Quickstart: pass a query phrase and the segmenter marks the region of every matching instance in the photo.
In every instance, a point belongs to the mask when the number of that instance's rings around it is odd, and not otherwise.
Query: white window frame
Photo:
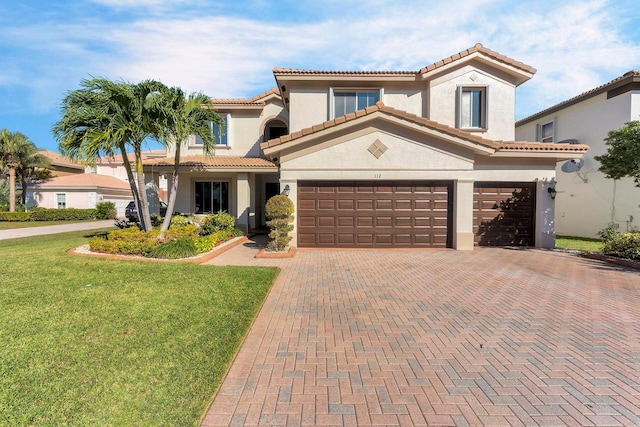
[[[382,101],[384,94],[384,88],[370,87],[337,87],[339,88],[329,87],[329,119],[335,119],[335,93],[346,92],[378,92],[378,101]]]
[[[226,144],[221,144],[215,143],[216,148],[230,148],[231,144],[230,145],[231,139],[230,137],[231,133],[231,116],[231,113],[221,114],[219,115],[225,120],[226,124],[226,131],[224,135],[226,140]],[[197,147],[202,147],[203,143],[201,139],[197,136],[193,135],[192,137],[192,141],[191,145]],[[211,121],[210,126],[211,131],[213,132],[212,122]]]
[[[536,141],[544,143],[556,143],[556,133],[555,118],[548,121],[541,123],[536,126]],[[551,125],[551,135],[547,136],[544,135],[544,127],[550,125]]]
[[[58,209],[66,209],[67,205],[67,194],[65,193],[55,193],[55,208]],[[59,196],[63,196],[64,197],[64,201],[63,202],[64,206],[62,207],[60,207]]]
[[[489,127],[489,87],[485,85],[462,85],[457,87],[456,96],[456,128],[468,131],[486,131]],[[467,91],[479,91],[482,93],[482,97],[480,109],[480,126],[462,126],[462,101],[463,93]]]

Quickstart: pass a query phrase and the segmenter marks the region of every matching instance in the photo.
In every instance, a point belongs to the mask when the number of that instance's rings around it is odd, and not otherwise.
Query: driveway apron
[[[243,425],[389,425],[478,426],[565,425],[588,426],[640,425],[640,272],[554,251],[515,249],[479,249],[467,252],[448,250],[299,250],[293,259],[269,260],[252,258],[256,248],[246,245],[233,249],[213,260],[211,264],[278,265],[283,268],[218,393],[203,420],[202,426]]]

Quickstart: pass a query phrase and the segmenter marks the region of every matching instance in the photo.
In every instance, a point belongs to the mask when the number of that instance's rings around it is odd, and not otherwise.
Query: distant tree
[[[59,148],[62,153],[74,159],[95,159],[120,153],[126,170],[134,200],[139,212],[142,230],[151,230],[151,222],[144,179],[142,159],[142,146],[147,137],[159,138],[159,102],[162,92],[167,90],[166,86],[157,81],[148,80],[135,84],[124,82],[115,82],[102,78],[95,78],[90,80],[82,80],[80,89],[68,93],[62,102],[62,118],[53,127],[52,132],[59,142]],[[133,169],[128,157],[127,149],[132,149],[135,160]]]
[[[608,147],[607,153],[603,155],[593,157],[602,164],[599,169],[608,178],[616,180],[626,177],[633,177],[636,183],[640,188],[640,121],[632,121],[627,123],[620,129],[610,131],[604,141]]]
[[[161,142],[166,146],[174,149],[174,164],[172,178],[172,184],[168,194],[167,210],[164,218],[159,237],[163,238],[165,232],[170,226],[172,214],[175,208],[179,178],[179,168],[182,143],[191,135],[197,135],[202,139],[204,154],[209,155],[214,153],[215,147],[215,142],[212,131],[212,124],[222,127],[224,122],[221,116],[211,107],[209,97],[201,93],[193,93],[188,96],[179,88],[174,87],[163,90],[161,106],[163,120],[159,123],[162,130]]]
[[[43,155],[39,153],[35,145],[29,140],[27,136],[19,132],[11,132],[4,128],[0,132],[0,169],[6,170],[9,177],[9,211],[14,213],[16,205],[16,180],[20,180],[22,187],[21,201],[24,206],[26,199],[27,179],[38,168],[43,168],[49,165],[48,159]]]

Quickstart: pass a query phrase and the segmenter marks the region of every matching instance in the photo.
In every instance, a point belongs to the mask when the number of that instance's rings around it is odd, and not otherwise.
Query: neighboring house
[[[212,100],[212,105],[226,118],[226,133],[212,128],[218,142],[215,156],[204,158],[199,140],[194,137],[184,144],[177,211],[203,213],[224,209],[238,217],[238,225],[246,230],[263,225],[263,202],[281,190],[287,193],[296,206],[293,244],[302,247],[441,247],[472,249],[474,245],[525,245],[543,247],[554,247],[554,202],[549,191],[555,186],[556,162],[581,157],[589,147],[578,144],[550,144],[534,142],[514,142],[515,88],[533,77],[535,69],[478,45],[417,71],[322,71],[274,68],[277,88],[248,100]],[[146,177],[157,185],[161,176],[170,176],[173,159],[170,152],[167,158],[144,161]]]
[[[43,155],[49,159],[51,165],[47,168],[51,171],[51,177],[57,177],[80,174],[84,173],[85,168],[80,164],[60,154],[46,150],[40,148],[39,153]]]
[[[598,87],[518,121],[516,125],[516,139],[534,140],[554,145],[565,142],[585,144],[591,147],[582,160],[560,162],[557,166],[557,187],[555,227],[558,234],[574,236],[595,237],[597,232],[610,226],[621,231],[636,230],[640,224],[640,188],[636,187],[633,178],[626,178],[616,181],[608,179],[598,170],[600,165],[593,157],[606,153],[607,147],[604,141],[609,131],[621,128],[627,122],[640,119],[640,71],[634,70]]]
[[[54,209],[69,208],[76,208],[80,209],[95,208],[97,203],[104,202],[113,202],[116,206],[118,217],[125,217],[125,208],[129,201],[133,200],[130,187],[128,183],[114,177],[90,173],[84,173],[53,178],[32,184],[27,189],[27,206],[35,206]]]

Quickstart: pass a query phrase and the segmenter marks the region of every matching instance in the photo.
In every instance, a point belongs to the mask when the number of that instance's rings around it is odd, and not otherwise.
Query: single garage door
[[[338,181],[299,181],[298,186],[298,204],[297,211],[298,247],[451,247],[452,201],[452,182],[436,181],[388,181],[384,182]]]
[[[535,246],[535,183],[512,183],[476,182],[474,188],[474,224],[475,244],[482,246]]]

